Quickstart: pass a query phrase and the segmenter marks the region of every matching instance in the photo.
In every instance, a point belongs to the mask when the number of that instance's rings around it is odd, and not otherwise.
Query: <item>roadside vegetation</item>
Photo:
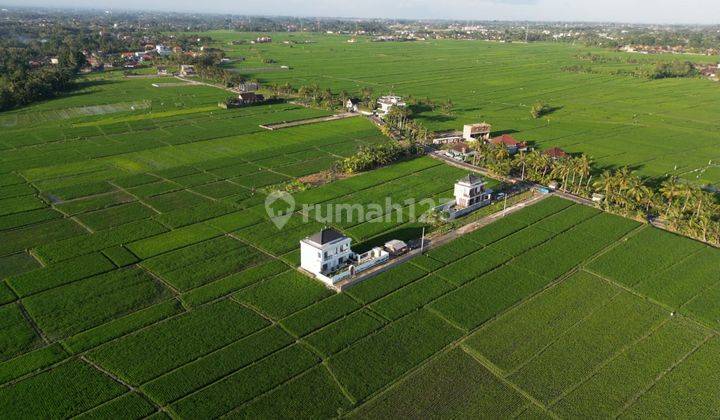
[[[545,185],[555,184],[559,190],[591,199],[595,199],[604,210],[643,221],[658,219],[670,230],[720,246],[720,202],[717,194],[673,176],[658,180],[643,178],[627,167],[616,169],[599,169],[591,158],[583,154],[554,159],[537,150],[510,155],[504,147],[498,147],[477,141],[474,145],[477,153],[472,163],[486,167],[500,176],[510,175]]]

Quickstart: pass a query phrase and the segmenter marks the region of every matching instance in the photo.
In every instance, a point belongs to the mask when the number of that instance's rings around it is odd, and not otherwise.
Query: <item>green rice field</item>
[[[720,250],[552,195],[390,269],[339,294],[295,270],[299,263],[298,241],[329,224],[353,238],[353,250],[362,251],[392,239],[417,239],[426,225],[407,220],[412,208],[400,205],[371,220],[305,221],[302,205],[383,203],[388,196],[395,202],[452,196],[453,182],[467,173],[428,157],[410,159],[293,194],[297,206],[282,230],[278,230],[265,210],[265,197],[274,187],[324,170],[359,147],[388,141],[368,119],[352,118],[267,132],[258,125],[323,116],[329,112],[284,103],[221,111],[215,104],[228,93],[206,86],[153,87],[154,79],[131,79],[112,73],[84,78],[78,92],[0,115],[0,381],[0,411],[6,418],[204,418],[227,417],[368,418],[507,417],[720,417],[720,309]],[[623,126],[622,117],[575,126],[582,113],[568,102],[547,127],[527,119],[521,133],[572,132]],[[435,121],[436,128],[449,127],[474,114],[458,98],[458,121]],[[496,53],[499,64],[517,46],[481,44],[477,47]],[[378,71],[396,79],[396,91],[418,82],[386,68]],[[526,112],[513,105],[507,108],[506,124],[524,122]],[[288,56],[322,45],[295,46]],[[302,65],[281,74],[296,77]],[[485,80],[499,93],[503,83]],[[431,69],[443,61],[426,59]],[[459,54],[472,47],[458,43]],[[549,90],[560,80],[547,80]]]
[[[419,117],[429,128],[437,130],[460,130],[463,124],[488,121],[497,133],[511,133],[519,139],[529,141],[542,148],[557,146],[574,153],[582,152],[594,158],[599,165],[608,167],[631,166],[644,175],[654,177],[674,173],[694,182],[720,184],[720,127],[714,111],[720,102],[720,91],[717,84],[705,79],[683,79],[649,80],[614,74],[618,72],[652,68],[657,61],[687,60],[716,63],[717,57],[648,56],[592,49],[577,45],[541,43],[511,44],[476,41],[433,40],[413,42],[372,42],[369,38],[357,37],[357,42],[348,44],[349,36],[272,33],[272,44],[230,45],[231,41],[241,39],[250,40],[260,35],[225,31],[207,32],[230,57],[245,57],[245,61],[232,63],[237,72],[265,82],[298,86],[315,84],[356,94],[362,87],[371,87],[377,95],[393,93],[442,102],[452,98],[454,105],[453,115],[420,109]],[[540,99],[559,109],[538,121],[530,117],[530,107]],[[577,57],[589,53],[608,57],[619,62],[591,64]],[[595,74],[566,72],[562,68],[590,64]],[[276,71],[268,71],[262,62],[265,58],[276,61]],[[631,64],[625,63],[626,58],[639,62]]]

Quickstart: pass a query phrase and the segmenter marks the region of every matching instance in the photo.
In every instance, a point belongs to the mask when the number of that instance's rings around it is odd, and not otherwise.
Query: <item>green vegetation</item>
[[[417,239],[428,224],[396,220],[412,211],[406,205],[381,211],[374,220],[317,221],[323,206],[303,212],[302,205],[364,204],[451,197],[453,182],[467,172],[394,144],[365,118],[352,118],[268,131],[258,125],[329,115],[328,111],[280,103],[228,110],[215,107],[227,92],[201,85],[152,87],[159,79],[127,78],[113,72],[82,77],[75,93],[1,114],[0,209],[0,406],[7,417],[94,417],[170,415],[179,418],[297,416],[322,418],[348,414],[363,417],[420,416],[616,416],[652,414],[668,417],[717,415],[717,342],[720,256],[710,246],[627,219],[552,196],[438,247],[338,294],[297,271],[298,241],[329,224],[353,238],[353,250],[366,250],[392,239]],[[531,179],[558,182],[561,189],[583,193],[606,189],[604,208],[631,216],[662,215],[670,227],[712,240],[713,207],[708,195],[664,174],[675,174],[693,183],[717,182],[720,175],[707,161],[716,146],[711,108],[715,96],[700,79],[641,80],[606,73],[577,74],[554,68],[577,61],[580,46],[436,41],[408,43],[346,43],[344,38],[306,34],[317,43],[284,43],[286,33],[269,45],[229,44],[243,34],[216,32],[207,44],[224,43],[230,56],[247,55],[247,61],[227,64],[252,78],[293,89],[311,80],[336,99],[347,93],[372,106],[373,96],[397,91],[410,102],[415,136],[424,137],[421,128],[444,130],[483,120],[541,149],[554,145],[581,156],[554,164],[535,152],[508,158],[496,150],[482,158],[496,169]],[[269,192],[302,185],[293,194],[296,206],[283,230],[278,230],[264,208]],[[270,56],[280,64],[292,64],[292,69],[253,76],[250,65]],[[536,120],[527,113],[538,97],[562,106]],[[338,163],[347,162],[352,176],[321,177],[323,182],[307,182]],[[644,176],[656,177],[658,193],[647,195]],[[392,115],[394,128],[409,127],[407,116]],[[630,63],[595,61],[616,71]],[[603,174],[594,169],[635,166]],[[642,58],[632,66],[654,66]]]
[[[222,302],[191,313],[172,318],[166,322],[157,324],[136,334],[127,336],[90,352],[88,356],[133,384],[141,384],[159,375],[193,360],[210,350],[219,348],[256,331],[267,325],[267,322],[254,313],[231,302]],[[147,342],[153,342],[156,350],[149,353],[145,347]]]
[[[87,364],[80,361],[70,361],[53,369],[42,373],[9,387],[1,388],[0,393],[0,406],[5,413],[20,417],[36,417],[46,415],[51,412],[60,417],[67,417],[79,414],[85,411],[116,397],[125,392],[122,386],[108,377]]]
[[[361,401],[377,390],[386,385],[454,340],[460,337],[460,331],[429,312],[421,310],[387,326],[377,333],[360,341],[329,359],[329,366],[340,382],[346,386],[349,392],[356,400]]]
[[[351,417],[361,419],[372,419],[385,416],[392,417],[437,418],[486,416],[495,418],[508,417],[529,402],[497,378],[466,353],[457,349],[441,355],[419,371],[409,376],[379,398],[361,407]]]

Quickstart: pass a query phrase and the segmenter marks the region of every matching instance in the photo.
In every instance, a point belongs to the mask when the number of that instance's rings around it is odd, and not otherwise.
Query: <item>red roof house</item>
[[[566,152],[561,149],[557,147],[553,147],[544,151],[543,154],[553,159],[561,159],[565,158],[569,156]]]
[[[489,142],[495,145],[503,145],[512,153],[521,150],[527,150],[527,143],[519,141],[510,135],[504,133],[504,135],[490,139]]]

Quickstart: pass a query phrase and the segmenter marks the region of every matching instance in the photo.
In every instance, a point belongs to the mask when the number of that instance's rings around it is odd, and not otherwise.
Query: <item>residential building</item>
[[[459,209],[463,209],[471,207],[483,202],[490,200],[492,191],[486,190],[485,185],[486,183],[484,179],[478,176],[469,173],[468,175],[457,181],[454,186],[455,206]]]
[[[193,65],[181,65],[180,68],[180,75],[183,76],[188,76],[195,75],[195,70]]]
[[[351,98],[347,100],[346,104],[346,108],[348,112],[358,112],[359,108],[360,100],[356,98]]]
[[[305,270],[316,275],[332,272],[342,264],[348,261],[353,254],[351,247],[351,243],[352,239],[343,235],[335,229],[328,228],[321,231],[300,241],[301,249],[301,267]]]
[[[400,255],[406,253],[409,249],[408,245],[403,241],[396,239],[391,240],[385,243],[384,248],[390,255],[395,256]]]
[[[445,150],[445,155],[452,158],[463,161],[476,155],[477,153],[467,142],[463,142],[450,143],[448,150]]]
[[[156,45],[155,50],[159,56],[167,56],[172,54],[172,50],[167,47],[167,46],[161,44],[157,44],[159,45]]]
[[[543,151],[543,154],[554,160],[557,160],[567,158],[569,155],[563,150],[557,147],[554,147]]]
[[[389,260],[390,254],[380,247],[376,247],[362,254],[356,254],[351,249],[351,243],[352,239],[343,235],[335,229],[327,228],[300,241],[301,253],[301,268],[329,286],[333,286],[339,282],[362,272]]]
[[[240,92],[250,92],[258,90],[260,88],[260,84],[256,82],[241,82],[237,87],[237,91]]]
[[[258,94],[254,92],[243,92],[238,95],[238,101],[237,99],[239,105],[250,105],[260,103],[265,101],[264,95]]]
[[[377,102],[379,106],[378,113],[383,116],[388,114],[392,107],[398,107],[403,108],[407,106],[402,97],[389,95],[380,97]]]
[[[497,146],[503,146],[507,149],[510,154],[514,154],[520,151],[528,151],[528,146],[526,142],[522,142],[517,140],[512,136],[507,134],[503,134],[502,136],[496,137],[489,140],[489,144],[490,143]]]
[[[463,138],[468,141],[475,141],[479,140],[486,141],[490,140],[491,129],[492,129],[491,125],[484,122],[482,123],[470,124],[464,125],[463,130]]]

